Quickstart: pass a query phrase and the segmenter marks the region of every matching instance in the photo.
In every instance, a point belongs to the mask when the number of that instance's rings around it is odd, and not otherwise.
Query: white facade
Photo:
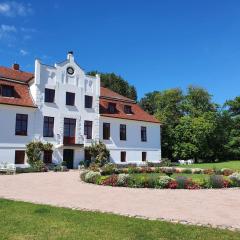
[[[38,60],[35,61],[35,76],[29,84],[31,95],[37,108],[0,104],[0,124],[1,128],[0,135],[0,162],[15,162],[15,150],[25,150],[26,144],[33,140],[38,140],[52,143],[54,147],[52,163],[61,163],[65,158],[69,158],[69,149],[73,156],[73,167],[76,169],[80,162],[85,159],[84,152],[84,146],[90,145],[93,140],[102,140],[110,151],[110,158],[112,162],[121,163],[121,151],[126,151],[126,163],[141,163],[142,159],[142,152],[146,152],[147,161],[156,162],[160,161],[161,157],[160,142],[160,124],[147,122],[105,117],[100,116],[99,109],[100,85],[100,76],[93,77],[87,76],[81,68],[75,63],[73,55],[71,53],[67,55],[67,60],[54,66],[48,66],[43,64]],[[75,128],[75,139],[74,144],[65,144],[64,139],[64,118],[75,119],[76,123]],[[16,113],[28,114],[28,123],[27,136],[15,136]],[[43,137],[43,129],[44,117],[54,117],[54,133],[52,137]],[[87,139],[84,133],[84,121],[92,121],[92,139]],[[103,122],[110,123],[111,127],[111,135],[109,140],[103,140]],[[55,90],[54,103],[45,102],[45,88]],[[127,128],[127,137],[126,141],[119,140],[119,124],[126,124]],[[75,101],[74,106],[66,105],[66,92],[75,93]],[[146,126],[147,130],[147,141],[142,143],[140,133],[141,126]],[[85,95],[92,96],[92,108],[85,108]],[[67,70],[70,66],[74,73],[69,74]]]
[[[135,163],[139,164],[142,160],[142,152],[146,152],[146,160],[152,162],[159,162],[161,158],[161,151],[159,147],[160,145],[160,125],[156,123],[145,122],[141,121],[136,121],[124,119],[113,118],[105,117],[100,117],[100,138],[110,151],[110,160],[116,163],[121,164],[121,160],[120,156],[122,151],[126,151],[126,163]],[[111,132],[109,140],[103,140],[103,123],[110,123],[110,132]],[[120,124],[126,124],[126,140],[120,140],[119,132],[120,130]],[[147,131],[147,141],[145,142],[141,141],[141,126],[146,127]]]

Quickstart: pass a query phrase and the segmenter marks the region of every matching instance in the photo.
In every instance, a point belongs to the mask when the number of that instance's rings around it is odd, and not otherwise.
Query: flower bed
[[[219,188],[240,187],[240,173],[234,173],[228,169],[220,170],[216,171],[212,169],[211,170],[182,168],[168,167],[162,167],[158,168],[150,167],[138,167],[122,168],[120,169],[111,164],[112,165],[107,165],[102,168],[97,168],[95,167],[91,169],[83,171],[80,176],[83,181],[96,184],[108,186],[118,186],[125,187],[138,188],[179,189],[194,189]]]

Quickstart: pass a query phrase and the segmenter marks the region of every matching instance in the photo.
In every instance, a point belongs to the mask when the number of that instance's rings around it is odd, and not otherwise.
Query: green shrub
[[[191,174],[192,173],[192,169],[190,168],[184,168],[182,171],[182,173]]]
[[[209,186],[213,188],[224,188],[228,187],[230,183],[228,182],[230,181],[225,180],[223,176],[221,175],[211,175],[209,178]]]
[[[90,171],[86,170],[88,171],[84,171],[80,172],[80,179],[83,181],[85,181],[85,178],[86,174]]]
[[[135,178],[135,185],[136,187],[151,188],[155,188],[157,184],[157,179],[154,178],[154,177],[146,175],[142,176],[138,178]]]
[[[233,186],[240,187],[240,173],[234,172],[236,173],[231,174],[229,177],[230,181],[231,180],[233,184]]]
[[[119,186],[127,186],[130,179],[130,175],[128,174],[120,174],[118,175],[117,184]]]
[[[92,143],[91,146],[85,147],[85,150],[89,151],[89,152],[92,157],[92,158],[91,162],[95,162],[97,164],[101,167],[105,165],[105,164],[109,162],[109,158],[110,154],[108,149],[107,149],[105,144],[100,141],[98,142],[96,141]]]
[[[177,183],[177,188],[181,189],[185,189],[188,182],[188,178],[185,176],[177,176],[175,179],[175,180]]]
[[[168,177],[170,176],[160,176],[157,181],[156,186],[159,188],[166,188],[170,182],[171,181],[175,179]]]
[[[85,176],[85,181],[89,183],[96,183],[97,181],[101,176],[102,175],[98,172],[90,171],[88,171]]]
[[[116,166],[114,164],[108,163],[110,164],[105,164],[101,169],[101,175],[111,175],[115,173],[116,173]]]
[[[58,165],[54,167],[53,170],[55,172],[61,172],[62,170],[62,166],[60,165]]]

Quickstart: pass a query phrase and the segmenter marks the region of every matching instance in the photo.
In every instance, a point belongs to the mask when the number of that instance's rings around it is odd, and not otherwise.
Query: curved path
[[[79,209],[94,210],[104,212],[110,212],[118,214],[144,217],[152,219],[159,219],[188,221],[194,224],[210,224],[214,226],[223,226],[236,228],[240,229],[240,189],[204,190],[179,190],[137,189],[98,186],[91,184],[87,184],[80,181],[78,171],[69,171],[71,172],[59,173],[52,172],[44,173],[32,173],[13,175],[0,175],[0,198],[5,198],[52,205]]]

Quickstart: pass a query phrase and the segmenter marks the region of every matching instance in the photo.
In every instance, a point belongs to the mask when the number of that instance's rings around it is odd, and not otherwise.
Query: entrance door
[[[70,149],[64,149],[63,152],[63,161],[67,162],[66,163],[67,168],[69,169],[73,169],[74,155],[74,150]]]

